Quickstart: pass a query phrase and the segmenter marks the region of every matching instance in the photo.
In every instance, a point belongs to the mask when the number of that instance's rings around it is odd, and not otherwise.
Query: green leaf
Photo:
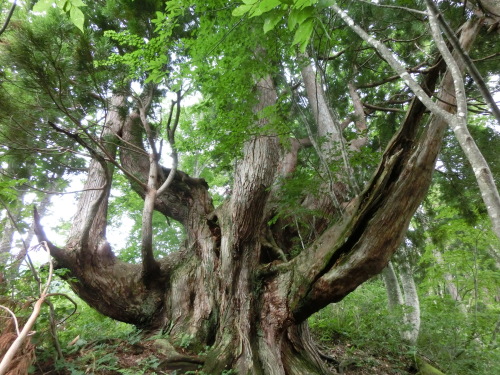
[[[82,11],[78,8],[73,6],[70,10],[70,17],[71,21],[75,24],[75,26],[83,32],[84,30],[84,15]]]
[[[69,11],[67,10],[71,7],[71,3],[69,1],[65,0],[56,0],[52,1],[56,4],[56,6],[64,11]]]
[[[252,12],[251,12],[249,16],[250,18],[262,15],[263,13],[261,9],[260,8],[256,8],[254,7]]]
[[[263,13],[269,12],[270,11],[276,7],[281,4],[280,0],[264,0],[259,4],[259,8],[262,12]]]
[[[301,10],[295,10],[296,12],[296,21],[299,25],[302,24],[302,23],[313,15],[314,8],[312,7],[308,7]]]
[[[282,19],[284,12],[280,11],[281,12],[276,12],[270,16],[265,19],[263,28],[264,32],[265,33],[266,33],[273,29]]]
[[[250,4],[248,5],[244,4],[246,5],[242,5],[234,9],[232,13],[233,16],[238,17],[243,15],[250,11],[253,7],[255,5]]]
[[[300,25],[295,33],[292,45],[294,45],[298,44],[301,52],[304,52],[306,48],[312,33],[314,24],[313,21],[315,20],[312,18],[310,18]]]
[[[311,5],[317,1],[313,0],[297,0],[294,5],[294,8],[299,9],[299,10]]]
[[[46,11],[53,7],[52,6],[53,1],[51,0],[40,0],[32,7],[33,12],[37,12],[41,13]]]
[[[313,15],[314,9],[313,7],[308,7],[306,8],[301,10],[297,9],[292,9],[292,10],[289,15],[288,22],[288,26],[290,30],[292,30],[298,25],[302,24],[302,23]]]
[[[252,5],[258,2],[260,0],[242,0],[243,3],[248,5]]]
[[[290,30],[293,30],[296,26],[301,24],[308,19],[313,15],[314,9],[313,7],[308,7],[306,8],[301,10],[297,9],[292,9],[289,16],[288,21],[288,26]]]
[[[288,18],[288,26],[289,30],[293,30],[297,24],[298,22],[297,17],[298,19],[298,14],[299,12],[297,10],[293,9],[290,13],[289,17]]]

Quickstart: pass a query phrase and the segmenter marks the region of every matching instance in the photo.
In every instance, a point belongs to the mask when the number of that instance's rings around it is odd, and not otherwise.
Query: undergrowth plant
[[[500,372],[500,350],[493,337],[499,307],[484,305],[472,314],[465,314],[458,309],[456,302],[445,296],[423,296],[420,301],[421,313],[421,326],[419,338],[416,347],[411,347],[401,339],[400,330],[405,328],[401,325],[403,311],[388,311],[386,293],[383,282],[377,278],[363,285],[340,302],[329,306],[311,317],[309,321],[312,332],[324,347],[336,344],[348,345],[352,348],[362,350],[376,357],[380,357],[390,360],[394,363],[407,359],[409,364],[418,355],[428,359],[447,374],[468,375],[488,375]]]

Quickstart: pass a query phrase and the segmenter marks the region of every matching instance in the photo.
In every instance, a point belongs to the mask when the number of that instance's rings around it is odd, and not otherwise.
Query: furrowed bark
[[[79,253],[79,256],[88,260],[91,256],[96,254],[100,251],[106,252],[110,261],[114,256],[106,250],[107,244],[105,238],[106,234],[107,216],[107,209],[109,194],[111,187],[111,178],[113,169],[104,170],[102,163],[94,158],[90,162],[89,169],[89,174],[84,186],[84,190],[78,202],[77,211],[74,218],[66,246],[67,251]],[[108,114],[107,122],[103,130],[102,138],[108,142],[105,146],[110,156],[114,157],[117,148],[116,143],[113,139],[117,133],[119,133],[123,124],[123,120],[119,112],[121,107],[123,107],[125,102],[125,97],[121,95],[114,95],[110,102],[110,107]],[[80,254],[85,247],[87,254]]]
[[[208,356],[203,371],[215,374],[231,369],[243,374],[268,374],[273,375],[296,374],[327,374],[328,370],[321,363],[309,336],[305,325],[297,326],[290,320],[287,304],[287,283],[282,283],[281,278],[261,279],[259,271],[260,256],[262,244],[260,236],[261,228],[267,224],[262,222],[266,214],[265,207],[270,192],[269,188],[278,169],[280,150],[276,137],[269,135],[260,135],[245,144],[243,158],[237,168],[234,187],[230,203],[217,212],[221,230],[218,311],[220,311],[219,324],[214,346]],[[276,103],[276,95],[271,77],[265,77],[258,82],[259,105],[255,108],[256,113]],[[258,125],[264,125],[262,120]]]
[[[244,158],[238,165],[235,174],[235,180],[230,205],[234,236],[237,243],[247,240],[261,224],[264,217],[264,209],[271,185],[274,181],[278,164],[280,151],[278,140],[275,135],[259,135],[244,144]],[[253,111],[258,114],[265,108],[276,105],[277,95],[271,76],[267,76],[259,80],[257,87],[259,95],[259,101]],[[261,127],[267,123],[266,118],[259,120],[257,126]]]
[[[258,351],[250,338],[256,334],[256,302],[254,290],[255,275],[253,273],[258,264],[260,256],[259,231],[255,229],[260,227],[265,213],[264,209],[277,168],[279,151],[278,140],[274,135],[259,135],[244,143],[243,158],[239,163],[235,172],[235,181],[230,202],[219,216],[220,227],[222,231],[220,249],[221,274],[220,285],[221,294],[219,303],[221,326],[217,333],[216,345],[207,362],[206,369],[209,373],[217,373],[233,367],[240,373],[251,373]],[[276,104],[277,96],[271,76],[266,76],[257,82],[258,102],[253,111],[258,114],[266,108]],[[263,117],[256,126],[261,127],[268,121]]]
[[[382,271],[401,241],[413,212],[418,206],[429,185],[434,165],[444,132],[445,125],[431,127],[418,138],[418,128],[426,108],[416,97],[409,109],[405,120],[400,130],[387,147],[380,165],[372,180],[362,194],[353,201],[347,209],[347,213],[341,222],[328,230],[305,251],[294,260],[295,280],[292,284],[292,289],[297,296],[291,303],[295,318],[301,320],[329,303],[340,300],[354,289],[362,282]],[[443,66],[441,64],[427,75],[424,87],[432,89]],[[410,196],[407,191],[413,191]]]

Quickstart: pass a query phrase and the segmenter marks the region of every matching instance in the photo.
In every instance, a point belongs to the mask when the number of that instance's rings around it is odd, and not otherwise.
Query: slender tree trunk
[[[3,227],[2,234],[0,240],[0,260],[2,264],[7,264],[8,259],[11,257],[10,252],[12,245],[13,238],[15,231],[15,226],[11,223],[11,219],[7,216],[2,221],[2,229]]]
[[[352,189],[358,193],[357,184],[353,177],[352,169],[349,162],[348,147],[342,132],[341,124],[328,103],[325,91],[321,77],[318,73],[314,71],[312,63],[307,62],[301,70],[302,76],[306,90],[308,101],[316,122],[318,130],[316,136],[313,135],[311,129],[308,130],[309,136],[320,158],[322,164],[321,166],[330,183],[328,194],[336,194],[331,198],[338,208],[346,199],[346,190]],[[330,171],[330,164],[334,162],[340,162],[342,168],[335,174]]]
[[[403,340],[412,345],[416,344],[418,338],[420,326],[420,309],[419,300],[416,287],[410,265],[407,259],[402,259],[399,263],[399,281],[391,261],[384,270],[382,274],[386,288],[388,299],[388,305],[391,310],[397,307],[403,307],[403,322],[404,326],[400,332]]]
[[[393,264],[391,260],[381,273],[386,289],[388,300],[388,306],[391,310],[403,304],[403,297],[396,273]]]
[[[435,11],[435,6],[431,0],[427,0],[429,14],[430,12],[429,20],[434,40],[448,66],[453,83],[454,93],[452,103],[456,103],[456,115],[448,122],[468,160],[472,167],[484,202],[486,206],[488,214],[492,223],[493,231],[500,240],[500,195],[489,166],[467,128],[467,107],[463,77],[463,72],[465,68],[465,61],[457,61],[448,49],[444,40],[441,35],[437,21],[438,14]],[[466,52],[470,49],[471,42],[462,50]],[[478,30],[471,32],[476,35]],[[434,8],[429,5],[430,4],[434,5]],[[475,27],[478,29],[479,25]]]
[[[404,318],[405,328],[402,333],[403,339],[411,345],[415,345],[417,341],[420,329],[420,307],[419,300],[411,266],[407,256],[404,256],[404,260],[399,264],[399,277],[404,296],[404,306],[405,304]]]

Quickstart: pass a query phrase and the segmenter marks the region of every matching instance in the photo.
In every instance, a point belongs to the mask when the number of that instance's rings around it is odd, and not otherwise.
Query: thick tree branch
[[[285,268],[293,267],[292,288],[294,317],[300,321],[327,304],[341,299],[363,281],[381,271],[386,265],[391,255],[399,246],[410,219],[425,193],[430,183],[434,164],[446,125],[441,123],[430,128],[418,138],[420,123],[427,108],[415,97],[400,129],[388,146],[378,169],[368,186],[346,209],[346,213],[342,221],[328,230]],[[440,73],[444,68],[444,64],[439,64],[426,77],[424,87],[432,93]],[[313,280],[305,284],[304,280]],[[332,244],[338,244],[333,249]]]
[[[135,178],[131,173],[117,164],[114,155],[116,148],[116,142],[105,142],[105,138],[109,136],[113,136],[121,126],[119,121],[116,120],[116,112],[118,107],[123,105],[123,97],[118,95],[113,97],[112,103],[114,114],[111,121],[113,129],[107,124],[104,129],[102,138],[103,142],[98,142],[85,131],[85,132],[104,154],[104,156],[92,147],[77,133],[73,133],[49,121],[49,125],[55,130],[74,140],[88,151],[92,158],[89,170],[93,173],[103,172],[103,182],[102,187],[93,186],[95,178],[86,182],[91,186],[82,190],[88,192],[94,190],[100,192],[96,199],[92,200],[86,208],[87,212],[85,223],[78,228],[79,232],[79,241],[82,245],[87,243],[95,217],[102,203],[109,194],[111,187],[112,171],[108,166],[107,162],[111,162],[113,165],[117,166],[128,176]],[[138,180],[139,184],[143,182]]]
[[[149,176],[145,195],[142,222],[142,233],[141,250],[143,266],[143,277],[146,285],[150,285],[151,281],[158,277],[159,265],[156,261],[153,254],[153,214],[156,199],[160,195],[173,183],[177,168],[178,160],[177,151],[175,145],[175,133],[180,117],[180,106],[181,92],[177,91],[177,103],[173,102],[167,126],[168,139],[172,150],[172,154],[173,164],[168,176],[160,187],[158,188],[159,175],[161,171],[159,163],[160,155],[157,151],[151,129],[146,114],[146,105],[140,101],[139,108],[141,120],[149,141],[152,152],[149,156],[150,167],[149,170]],[[174,110],[174,104],[176,104],[176,117],[172,125],[172,114]]]

